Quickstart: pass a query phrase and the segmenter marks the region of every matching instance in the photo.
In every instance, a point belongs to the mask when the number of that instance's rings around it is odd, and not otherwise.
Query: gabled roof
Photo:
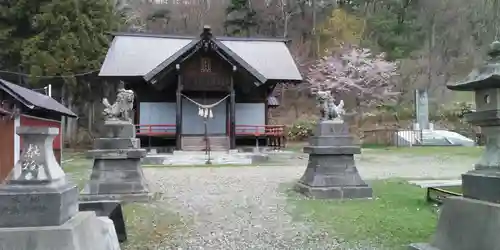
[[[99,72],[99,76],[137,76],[142,77],[144,76],[168,58],[172,57],[175,53],[190,43],[193,39],[179,38],[168,38],[145,36],[144,37],[133,35],[134,36],[124,35],[116,35],[113,40]]]
[[[147,81],[151,80],[154,76],[196,47],[203,38],[147,34],[141,33],[116,33],[107,54],[100,71],[99,76],[111,76],[120,77],[132,76],[143,77]],[[216,37],[210,36],[210,39],[224,56],[234,61],[262,83],[268,80],[291,81],[302,81],[302,77],[283,39]]]
[[[9,82],[2,79],[0,79],[0,89],[4,91],[25,106],[30,109],[38,109],[36,108],[44,109],[48,111],[57,113],[64,116],[77,117],[77,115],[67,108],[52,98],[37,92],[20,86]]]

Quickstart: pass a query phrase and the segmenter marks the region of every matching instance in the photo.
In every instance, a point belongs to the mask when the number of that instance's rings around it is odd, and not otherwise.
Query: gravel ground
[[[145,173],[153,191],[163,193],[163,199],[170,209],[179,212],[181,216],[192,220],[187,229],[175,236],[177,240],[158,249],[349,249],[338,244],[333,237],[305,222],[293,221],[291,216],[286,210],[286,196],[283,192],[281,184],[293,182],[301,176],[307,162],[307,155],[283,158],[282,166],[239,167],[215,168],[184,168],[146,169]],[[476,159],[464,157],[415,157],[407,155],[376,154],[368,152],[357,158],[358,167],[364,179],[373,179],[399,177],[412,178],[458,178],[460,174],[471,168]],[[359,247],[355,249],[371,249],[366,247]]]

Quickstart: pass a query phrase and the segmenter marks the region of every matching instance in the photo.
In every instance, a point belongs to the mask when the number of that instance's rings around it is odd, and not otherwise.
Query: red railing
[[[176,125],[174,124],[138,124],[140,125],[136,125],[136,131],[137,135],[153,136],[168,135],[175,135],[176,129]]]
[[[238,136],[285,136],[285,125],[235,125],[235,134]],[[176,129],[176,124],[137,124],[136,127],[137,135],[153,136],[170,135],[175,135]]]
[[[283,136],[285,132],[285,126],[283,125],[235,125],[235,134],[237,135],[258,136]]]

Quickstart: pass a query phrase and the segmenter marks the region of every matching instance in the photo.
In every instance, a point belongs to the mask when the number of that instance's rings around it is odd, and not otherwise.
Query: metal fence
[[[361,141],[363,145],[368,146],[391,146],[402,147],[422,145],[423,131],[421,130],[399,129],[384,128],[380,129],[363,130],[362,132]],[[476,145],[484,145],[485,141],[486,141],[483,135],[477,132],[470,130],[472,131],[452,131],[458,133],[475,141]]]

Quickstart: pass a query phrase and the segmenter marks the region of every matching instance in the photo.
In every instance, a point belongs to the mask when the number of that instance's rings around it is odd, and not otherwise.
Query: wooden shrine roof
[[[144,77],[148,82],[156,74],[170,64],[189,49],[194,47],[201,38],[185,36],[175,36],[141,33],[114,33],[114,37],[98,76],[115,77]],[[292,81],[299,82],[303,79],[284,39],[254,38],[219,37],[209,37],[219,49],[223,50],[227,56],[233,59],[253,75],[263,84],[268,80],[283,81]]]

